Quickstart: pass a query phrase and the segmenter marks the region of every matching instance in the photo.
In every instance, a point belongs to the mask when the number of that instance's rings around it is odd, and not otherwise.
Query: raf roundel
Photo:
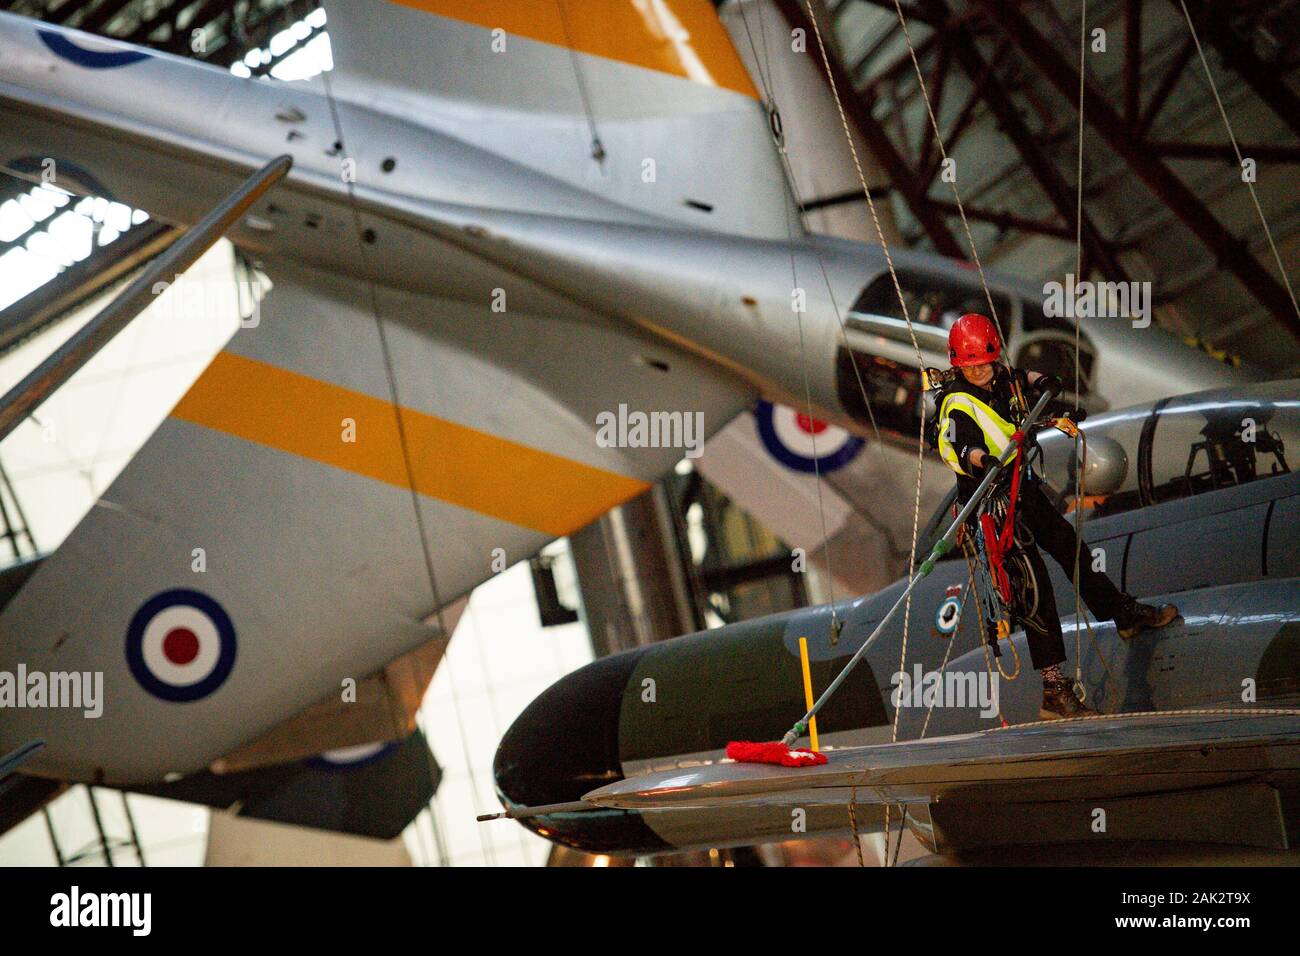
[[[149,58],[151,54],[144,51],[127,48],[118,43],[109,43],[93,38],[83,39],[77,42],[57,31],[48,29],[38,29],[37,33],[44,44],[56,55],[63,59],[88,69],[111,69],[130,65]]]
[[[196,590],[176,589],[160,593],[144,603],[131,620],[126,636],[126,656],[131,672],[139,684],[152,695],[171,702],[193,702],[210,695],[224,683],[233,669],[236,655],[236,634],[229,615],[214,599]]]
[[[306,761],[307,764],[318,769],[337,771],[347,771],[376,763],[397,748],[398,743],[377,743],[347,747],[324,752]]]
[[[861,450],[865,442],[844,429],[813,418],[792,408],[760,401],[755,411],[759,434],[764,446],[773,457],[793,470],[809,473],[827,473],[838,469],[849,463]]]
[[[940,605],[936,614],[936,627],[940,636],[950,636],[957,630],[960,620],[962,609],[962,601],[959,595],[962,587],[956,586],[948,589],[947,597]]]

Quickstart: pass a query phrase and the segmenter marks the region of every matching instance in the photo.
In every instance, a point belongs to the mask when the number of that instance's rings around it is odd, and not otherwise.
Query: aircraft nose
[[[511,805],[533,806],[577,801],[585,792],[623,778],[619,750],[619,719],[623,693],[642,651],[633,651],[600,659],[562,678],[535,699],[506,731],[495,755],[494,774],[499,794]]]
[[[510,807],[574,803],[592,789],[623,779],[619,750],[619,721],[623,695],[644,648],[600,659],[559,680],[530,704],[506,731],[496,752],[493,768],[496,787],[503,804]],[[668,847],[642,821],[639,814],[623,811],[594,810],[522,819],[518,821],[546,838],[589,852],[658,852]]]

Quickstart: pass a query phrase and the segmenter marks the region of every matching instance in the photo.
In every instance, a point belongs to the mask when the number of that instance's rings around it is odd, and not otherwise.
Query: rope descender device
[[[1079,434],[1078,424],[1067,416],[1062,416],[1052,420],[1052,425],[1060,431],[1072,438],[1077,438]]]

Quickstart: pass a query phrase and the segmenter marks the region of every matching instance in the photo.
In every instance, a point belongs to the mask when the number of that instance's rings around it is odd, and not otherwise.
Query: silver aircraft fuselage
[[[817,413],[862,433],[868,422],[845,351],[852,352],[874,395],[897,394],[897,417],[884,416],[885,431],[905,439],[918,403],[915,352],[897,317],[855,311],[864,290],[888,274],[881,247],[805,234],[796,222],[786,240],[759,239],[695,227],[618,204],[458,138],[424,121],[367,105],[366,89],[340,76],[332,89],[322,80],[289,83],[247,79],[196,61],[98,40],[108,48],[140,52],[140,61],[111,72],[111,82],[91,82],[43,41],[42,34],[85,40],[83,34],[0,13],[5,68],[0,76],[0,164],[35,179],[51,158],[59,186],[101,192],[174,223],[193,223],[267,158],[287,152],[295,161],[288,178],[229,235],[236,244],[254,254],[297,260],[327,271],[479,306],[502,288],[520,308],[564,313],[593,310],[637,325],[733,371],[774,401],[804,402],[804,371]],[[1181,345],[1155,327],[1137,330],[1121,320],[1081,319],[1084,348],[1096,357],[1086,403],[1099,410],[1243,379],[1243,374]],[[1044,323],[1042,291],[1015,279],[989,274],[1013,360],[1045,335],[1072,340],[1068,319]],[[977,306],[982,299],[977,272],[943,257],[897,250],[893,259],[909,289],[934,281],[966,289]],[[944,365],[943,328],[915,316],[924,363]]]

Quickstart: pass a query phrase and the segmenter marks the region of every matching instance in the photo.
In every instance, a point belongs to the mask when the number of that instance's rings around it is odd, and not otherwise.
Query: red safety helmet
[[[968,313],[961,316],[950,329],[948,340],[949,355],[952,367],[968,367],[996,362],[1001,356],[1001,343],[997,328],[988,317],[977,313]]]

